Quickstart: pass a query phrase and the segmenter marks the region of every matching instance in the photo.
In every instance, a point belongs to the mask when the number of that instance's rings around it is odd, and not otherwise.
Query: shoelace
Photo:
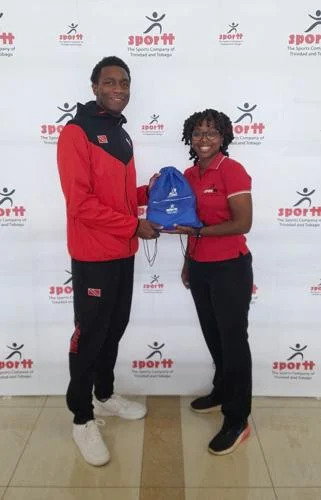
[[[89,436],[90,436],[90,441],[95,442],[95,441],[99,441],[101,440],[101,436],[98,427],[102,427],[105,426],[105,421],[102,419],[94,419],[93,422],[90,427],[91,427],[92,431]]]
[[[95,419],[94,422],[95,422],[97,426],[102,427],[106,425],[105,421],[102,419]]]
[[[120,404],[125,408],[127,408],[128,407],[130,403],[126,400],[120,395],[116,394],[113,394],[111,398],[112,400],[116,401]]]

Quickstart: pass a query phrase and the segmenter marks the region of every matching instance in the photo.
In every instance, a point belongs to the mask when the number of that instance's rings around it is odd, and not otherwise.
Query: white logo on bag
[[[168,195],[169,199],[171,197],[175,197],[179,194],[177,194],[177,190],[174,186],[169,193]]]
[[[173,204],[171,204],[169,208],[166,209],[166,213],[169,214],[176,214],[178,212],[178,208]]]

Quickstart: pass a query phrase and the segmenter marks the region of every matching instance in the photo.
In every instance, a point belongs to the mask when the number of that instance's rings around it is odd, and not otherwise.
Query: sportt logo
[[[12,32],[8,31],[2,31],[2,26],[3,12],[1,12],[0,15],[0,47],[0,58],[1,56],[8,57],[12,57],[14,53],[15,49],[14,43],[15,37]]]
[[[0,205],[2,205],[8,202],[12,208],[13,202],[11,196],[13,193],[14,195],[15,189],[13,189],[9,192],[8,188],[5,187],[4,186],[2,194],[0,191]]]
[[[69,304],[73,302],[72,274],[69,270],[65,270],[66,274],[64,283],[59,285],[53,285],[49,287],[49,301],[53,304]]]
[[[16,190],[11,188],[4,187],[0,192],[0,227],[24,227],[26,222],[26,218],[25,216],[26,210],[24,206],[20,205],[14,205],[13,199],[12,195],[14,194]]]
[[[135,377],[147,377],[154,378],[159,377],[164,378],[168,378],[172,376],[173,372],[174,361],[170,358],[163,357],[163,348],[165,347],[165,343],[161,343],[157,341],[154,341],[151,346],[149,343],[147,346],[149,350],[145,359],[137,360],[132,361],[132,372]]]
[[[70,107],[68,103],[64,103],[63,107],[61,107],[57,106],[57,109],[63,113],[58,119],[56,122],[57,123],[63,122],[64,120],[68,119],[72,119],[74,118],[74,114],[71,112],[75,112],[77,105],[71,106]]]
[[[23,357],[22,350],[24,348],[24,344],[20,344],[14,341],[12,344],[6,346],[6,350],[2,360],[0,358],[0,379],[28,378],[32,377],[33,371],[32,367],[34,363],[32,359]]]
[[[321,296],[321,279],[320,279],[318,284],[316,284],[310,287],[310,291],[311,295],[320,296]]]
[[[308,15],[312,22],[309,19],[309,24],[306,29],[302,32],[298,34],[290,34],[288,41],[288,51],[291,56],[300,56],[304,57],[309,56],[321,56],[321,14],[321,10],[317,10],[314,14],[309,13]]]
[[[149,123],[146,123],[141,126],[141,130],[143,135],[163,135],[165,131],[165,127],[163,123],[161,123],[160,119],[159,121],[160,115],[155,113],[150,116],[150,120]]]
[[[155,274],[153,275],[152,275],[149,283],[145,283],[143,286],[143,291],[146,293],[160,293],[164,291],[164,284],[160,282],[160,276],[156,274]]]
[[[240,45],[243,43],[244,39],[244,34],[238,31],[239,24],[234,22],[233,21],[230,25],[229,23],[226,33],[221,33],[219,36],[219,41],[221,45]]]
[[[151,14],[144,17],[150,22],[142,34],[133,35],[129,35],[128,40],[128,50],[131,56],[168,58],[172,56],[175,49],[174,43],[175,37],[173,33],[164,33],[161,21],[163,21],[166,16],[166,14],[159,15],[156,11]]]
[[[305,360],[304,358],[307,345],[302,345],[299,343],[297,343],[293,346],[289,346],[290,351],[288,357],[285,357],[285,360],[281,361],[274,361],[272,365],[272,373],[275,378],[279,379],[302,380],[310,380],[315,375],[315,371],[316,363],[311,360]]]
[[[58,39],[59,41],[62,46],[80,46],[82,45],[84,40],[84,36],[83,34],[78,32],[77,27],[78,29],[78,24],[72,23],[66,27],[66,33],[58,35]]]
[[[44,144],[57,144],[58,139],[59,135],[63,129],[67,121],[73,119],[77,108],[76,104],[70,106],[68,102],[64,102],[63,106],[56,106],[59,111],[59,115],[57,119],[54,124],[45,124],[41,125],[41,139]]]
[[[257,109],[257,104],[251,105],[247,101],[241,106],[236,106],[239,111],[238,116],[234,122],[233,129],[234,134],[235,138],[232,145],[260,145],[264,139],[264,135],[265,125],[261,122],[253,121],[253,111]]]
[[[305,187],[295,192],[297,195],[294,203],[292,207],[280,208],[278,210],[278,215],[277,220],[280,226],[293,227],[305,227],[316,228],[320,227],[321,219],[321,206],[312,205],[312,197],[315,193],[317,189]]]

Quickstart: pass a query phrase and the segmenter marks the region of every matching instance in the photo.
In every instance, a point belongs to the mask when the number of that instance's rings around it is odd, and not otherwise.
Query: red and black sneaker
[[[211,393],[211,394],[204,396],[198,398],[192,401],[190,405],[192,410],[195,412],[200,413],[210,413],[216,409],[216,408],[222,404],[222,403],[221,399],[216,396],[215,394]]]
[[[238,445],[244,441],[250,434],[250,427],[247,421],[238,426],[234,425],[232,426],[225,421],[222,428],[216,435],[209,444],[208,451],[213,454],[218,455],[223,455],[231,453],[236,449]]]

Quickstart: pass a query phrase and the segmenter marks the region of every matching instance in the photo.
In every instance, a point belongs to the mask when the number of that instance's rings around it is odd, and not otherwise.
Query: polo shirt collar
[[[225,157],[220,151],[213,159],[206,169],[207,170],[218,170],[221,164]],[[198,166],[199,168],[199,164],[198,162]]]

